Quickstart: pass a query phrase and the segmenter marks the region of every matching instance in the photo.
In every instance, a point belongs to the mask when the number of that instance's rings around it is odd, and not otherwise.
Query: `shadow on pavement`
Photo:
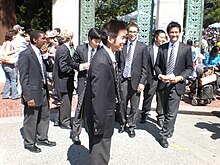
[[[208,123],[202,122],[198,122],[200,123],[195,124],[195,127],[202,128],[200,129],[205,129],[213,133],[211,136],[212,139],[216,140],[220,138],[220,123],[214,123],[210,122]]]
[[[89,150],[85,147],[82,145],[76,145],[72,144],[69,148],[67,154],[67,161],[68,159],[71,165],[87,165],[89,160]]]

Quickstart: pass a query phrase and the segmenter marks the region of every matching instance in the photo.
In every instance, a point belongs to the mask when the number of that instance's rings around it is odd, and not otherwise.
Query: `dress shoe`
[[[157,123],[158,127],[162,128],[163,126],[163,121],[159,120],[157,120]]]
[[[59,124],[60,126],[59,121],[54,121],[54,126],[59,126]]]
[[[129,129],[128,134],[130,138],[134,138],[135,136],[136,135],[134,130],[130,131]]]
[[[26,145],[23,147],[31,152],[36,153],[40,153],[41,151],[42,150],[35,145],[29,146]]]
[[[171,132],[167,135],[167,138],[171,138],[173,135],[173,131]]]
[[[60,124],[60,126],[59,124],[60,128],[65,129],[71,129],[70,125],[68,125]]]
[[[122,124],[118,130],[118,133],[123,133],[125,130],[125,126],[123,125]]]
[[[56,146],[56,142],[54,142],[47,140],[42,140],[44,141],[38,140],[37,143],[37,145],[42,145],[52,147],[52,146]]]
[[[169,144],[167,140],[168,139],[162,138],[159,139],[159,144],[164,148],[168,148]]]
[[[142,116],[140,120],[140,123],[143,123],[141,124],[146,123],[146,117],[144,117]]]
[[[81,145],[81,140],[80,142],[79,136],[72,136],[72,140],[75,145]]]

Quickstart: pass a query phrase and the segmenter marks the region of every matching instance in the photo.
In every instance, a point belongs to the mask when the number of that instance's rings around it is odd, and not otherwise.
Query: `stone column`
[[[157,6],[158,6],[157,12],[156,25],[156,29],[161,29],[166,31],[166,28],[168,24],[172,21],[178,22],[181,26],[183,31],[183,26],[184,8],[184,0],[159,0],[156,2],[158,2]]]
[[[75,48],[79,43],[79,8],[80,10],[79,4],[79,0],[53,0],[52,9],[52,25],[53,29],[56,28],[60,28],[61,30],[61,31],[65,29],[72,31],[74,34],[74,42]]]

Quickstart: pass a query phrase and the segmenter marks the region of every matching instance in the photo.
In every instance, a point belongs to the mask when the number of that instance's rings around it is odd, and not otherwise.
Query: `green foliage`
[[[30,29],[37,29],[46,31],[47,30],[51,28],[51,22],[52,18],[51,16],[52,4],[52,0],[43,1],[35,0],[16,0],[16,9],[17,23],[23,25],[21,26],[25,26],[26,29],[32,28]]]
[[[125,15],[134,11],[137,9],[137,5],[138,1],[136,0],[96,0],[96,8],[95,12],[96,22],[96,26],[99,27],[105,22],[111,19],[116,19],[118,15],[119,16]]]
[[[203,22],[203,26],[206,27],[211,24],[216,22],[220,22],[220,0],[205,0],[204,7],[204,13]]]

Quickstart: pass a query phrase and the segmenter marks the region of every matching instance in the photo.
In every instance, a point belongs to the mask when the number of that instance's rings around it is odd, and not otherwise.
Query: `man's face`
[[[89,44],[92,48],[96,48],[100,45],[101,39],[93,39],[95,38],[91,39],[89,37]]]
[[[28,42],[30,42],[30,35],[29,34],[25,34],[25,40]]]
[[[159,46],[165,43],[166,41],[166,34],[164,33],[160,33],[159,36],[155,39],[155,43],[158,47]]]
[[[126,41],[127,30],[125,29],[121,29],[123,30],[119,30],[118,35],[116,38],[109,39],[111,40],[111,48],[113,52],[120,51],[122,50],[124,45]]]
[[[178,27],[173,27],[173,29],[172,27],[168,33],[168,37],[169,35],[170,41],[171,43],[175,43],[179,38],[180,34],[180,31]]]
[[[128,31],[128,35],[127,36],[129,41],[132,42],[136,40],[138,36],[138,29],[139,28],[135,27],[131,26],[133,27],[129,27]]]
[[[35,38],[36,47],[38,47],[40,49],[46,42],[46,38],[44,33],[40,33],[38,38],[36,40]]]

